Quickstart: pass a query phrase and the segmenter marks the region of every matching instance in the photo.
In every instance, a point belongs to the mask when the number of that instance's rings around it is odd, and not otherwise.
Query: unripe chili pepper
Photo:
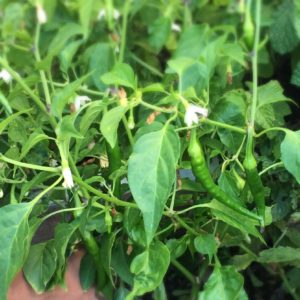
[[[264,187],[260,177],[258,173],[256,160],[253,153],[253,139],[252,137],[248,139],[248,140],[246,148],[246,155],[243,164],[245,170],[247,182],[256,205],[259,216],[261,216],[263,220],[265,216],[265,200]]]
[[[248,3],[245,13],[245,17],[243,27],[244,41],[245,39],[246,45],[250,48],[248,49],[252,49],[254,42],[254,38],[255,30],[251,15],[250,5]]]
[[[191,162],[192,170],[195,176],[210,195],[223,204],[241,214],[253,219],[261,221],[261,217],[241,206],[234,200],[229,196],[219,187],[215,184],[212,178],[209,170],[206,164],[205,157],[202,148],[198,139],[197,138],[195,129],[192,129],[191,134],[190,141],[188,149],[188,152],[191,158]]]

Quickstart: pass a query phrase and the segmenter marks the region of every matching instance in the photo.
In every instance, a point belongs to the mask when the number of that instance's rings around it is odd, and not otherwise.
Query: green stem
[[[217,127],[227,129],[231,131],[238,132],[236,133],[246,134],[246,130],[242,128],[227,124],[216,121],[209,119],[205,118],[201,118],[199,124],[191,126],[192,127],[183,127],[175,129],[177,132],[185,130],[189,130],[193,128],[197,128],[203,125],[201,124],[203,123],[208,124]]]
[[[152,66],[148,64],[144,61],[142,60],[134,54],[132,52],[131,57],[131,58],[145,68],[149,71],[154,75],[159,76],[157,77],[163,78],[163,73],[162,73],[158,70]]]
[[[1,57],[0,58],[0,65],[2,65],[4,69],[6,69],[10,74],[20,85],[24,90],[32,99],[42,112],[46,115],[50,122],[53,128],[56,128],[57,124],[55,118],[49,115],[47,110],[45,106],[41,100],[39,98],[33,91],[19,75],[19,74],[12,69],[9,65],[6,60]]]
[[[121,44],[119,58],[119,63],[122,63],[124,59],[125,48],[126,44],[127,24],[128,19],[128,15],[130,6],[130,1],[132,0],[126,0],[124,6],[124,10],[122,22],[121,42]]]
[[[172,113],[176,110],[172,109],[168,109],[159,107],[155,105],[153,105],[142,100],[141,100],[140,104],[152,110],[165,113]]]
[[[104,193],[103,193],[84,182],[83,180],[76,176],[73,176],[74,181],[81,187],[82,187],[89,191],[95,195],[101,198],[106,201],[113,203],[120,206],[137,208],[137,205],[134,203],[123,201],[113,196],[110,196]]]
[[[187,279],[191,282],[193,286],[197,284],[196,280],[193,274],[181,264],[176,260],[174,259],[172,259],[171,262]]]
[[[47,82],[47,79],[44,70],[41,70],[39,71],[41,79],[44,92],[45,96],[46,103],[49,108],[51,104],[51,98]],[[41,26],[38,22],[36,27],[35,42],[35,46],[34,53],[36,60],[38,63],[42,61],[41,60],[39,49],[39,45],[40,31]]]
[[[105,92],[101,92],[97,91],[82,87],[79,87],[77,90],[81,92],[96,96],[100,96],[102,97],[106,94]],[[56,87],[62,87],[62,88],[69,84],[70,83],[63,83],[53,82],[53,86]]]
[[[204,204],[200,204],[192,206],[180,211],[176,211],[176,215],[184,214],[185,213],[189,211],[193,210],[197,208],[203,208],[208,207]]]
[[[84,209],[86,207],[81,206],[83,207],[80,207],[68,208],[55,211],[49,214],[42,218],[42,222],[43,222],[47,219],[57,214],[63,213],[65,212],[80,211]]]
[[[291,286],[285,274],[284,270],[280,267],[277,268],[279,268],[279,272],[280,276],[282,279],[284,283],[284,285],[290,294],[293,298],[295,300],[300,300],[300,298],[297,294],[294,287]]]
[[[200,234],[197,231],[184,222],[183,219],[182,219],[176,214],[174,214],[172,215],[175,220],[184,228],[193,235],[197,236]]]
[[[273,128],[269,128],[264,130],[257,134],[255,134],[256,139],[257,138],[267,133],[267,132],[276,131],[282,131],[286,133],[288,130],[287,128],[277,127],[271,127]]]
[[[284,167],[284,163],[282,162],[278,162],[276,163],[275,163],[269,166],[260,172],[259,175],[260,176],[264,174],[270,170],[271,169],[280,167]]]
[[[22,167],[30,169],[39,170],[43,171],[56,173],[60,173],[60,168],[49,167],[37,165],[26,163],[20,162],[9,158],[1,154],[0,155],[0,160],[4,161],[11,164]]]
[[[127,134],[129,142],[131,146],[132,148],[134,144],[134,139],[131,131],[128,125],[128,122],[126,116],[123,116],[122,119],[123,124]]]
[[[249,127],[250,125],[251,130],[254,130],[255,117],[256,113],[257,105],[258,96],[257,98],[258,80],[258,48],[260,36],[260,30],[261,8],[261,0],[257,0],[256,2],[255,21],[256,19],[255,30],[255,36],[253,49],[252,56],[252,70],[253,68],[252,77],[253,82],[252,87],[252,100],[251,109],[250,122]]]
[[[44,190],[39,194],[32,200],[30,202],[33,206],[46,194],[57,185],[61,182],[62,178],[62,176],[60,176],[55,182]]]

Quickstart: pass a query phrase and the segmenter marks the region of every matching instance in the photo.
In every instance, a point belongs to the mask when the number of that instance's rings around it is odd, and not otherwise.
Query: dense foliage
[[[58,285],[63,286],[67,257],[80,246],[86,249],[79,275],[84,290],[94,285],[109,299],[210,299],[300,299],[300,213],[298,209],[300,194],[300,138],[298,110],[300,79],[300,2],[296,0],[184,0],[48,0],[0,0],[0,130],[1,136],[0,195],[0,299],[6,299],[6,293],[15,275],[22,269],[29,284],[39,294]],[[53,236],[38,243],[31,242],[37,230],[53,216],[60,217]]]

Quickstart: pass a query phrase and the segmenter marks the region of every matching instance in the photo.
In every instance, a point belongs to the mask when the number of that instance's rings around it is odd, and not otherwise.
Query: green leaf
[[[0,251],[0,272],[1,276],[0,287],[0,299],[7,300],[6,293],[14,277],[22,267],[27,256],[30,244],[30,231],[28,221],[29,215],[32,209],[32,203],[21,203],[16,205],[10,204],[0,208],[0,242],[1,246]]]
[[[130,65],[123,63],[117,63],[111,71],[101,76],[101,80],[107,85],[111,85],[115,86],[118,85],[131,88],[134,90],[137,88],[137,84],[133,69],[132,69]]]
[[[2,93],[0,90],[0,102],[5,109],[8,114],[12,114],[12,109],[7,99]]]
[[[175,72],[181,77],[184,71],[196,62],[195,60],[187,57],[177,57],[179,58],[169,60],[168,63],[170,69],[167,71],[173,71]]]
[[[300,267],[300,250],[299,248],[295,248],[279,246],[280,247],[274,248],[273,248],[261,251],[257,260],[258,262],[263,263],[284,263],[297,266]]]
[[[240,127],[244,127],[245,125],[246,105],[244,97],[244,94],[237,90],[232,90],[234,91],[227,92],[218,102],[213,109],[213,112],[211,118],[217,121],[228,124]],[[239,147],[243,139],[242,135],[231,131],[220,128],[218,130],[218,134],[223,144],[227,146],[230,151],[236,151]]]
[[[258,104],[257,109],[259,109],[263,106],[269,104],[271,104],[284,101],[290,101],[290,99],[286,97],[283,93],[283,89],[278,81],[272,80],[267,83],[263,85],[258,87]]]
[[[186,250],[189,243],[189,237],[190,236],[186,235],[179,239],[171,239],[167,241],[166,245],[168,248],[170,252],[171,259],[175,259],[179,257],[184,254]]]
[[[128,109],[128,107],[122,106],[117,106],[105,113],[101,121],[100,125],[100,129],[104,137],[110,145],[112,149],[116,145],[117,139],[117,132],[119,124]]]
[[[198,59],[203,50],[203,49],[206,45],[206,42],[209,35],[209,29],[207,25],[195,25],[188,27],[183,33],[180,38],[175,52],[173,58],[182,57],[186,57]]]
[[[282,3],[278,8],[274,17],[274,21],[270,28],[270,39],[272,46],[277,53],[283,54],[287,53],[291,51],[296,47],[299,42],[299,37],[296,30],[295,23],[295,9],[294,4],[292,0],[287,0],[282,2]]]
[[[143,214],[145,229],[149,245],[158,227],[163,212],[164,206],[167,200],[176,176],[176,167],[180,152],[180,142],[178,136],[174,130],[164,127],[161,130],[145,134],[135,143],[133,151],[128,163],[128,177],[129,185],[135,201]]]
[[[5,118],[4,120],[0,122],[0,134],[2,134],[2,133],[10,123],[20,115],[26,113],[30,111],[32,109],[29,109],[21,111],[9,116],[10,117]]]
[[[55,271],[56,267],[56,262],[57,256],[56,251],[53,244],[53,240],[49,241],[51,242],[36,244],[31,246],[30,248],[28,257],[24,265],[23,269],[25,277],[28,282],[31,286],[37,293],[41,293],[45,291],[48,284]]]
[[[203,204],[203,206],[211,208],[213,213],[217,219],[222,221],[234,227],[247,234],[250,234],[258,238],[263,242],[265,242],[264,241],[261,235],[258,231],[255,226],[259,225],[258,222],[250,218],[240,214],[224,205],[221,203],[215,200],[214,200],[209,203]]]
[[[81,259],[80,266],[79,275],[81,287],[82,287],[83,291],[87,291],[92,287],[95,282],[96,276],[96,268],[94,260],[92,256],[88,254],[87,254]]]
[[[298,61],[298,62],[293,70],[292,78],[291,79],[291,83],[299,87],[300,87],[300,61]]]
[[[90,47],[88,51],[89,51],[89,71],[92,72],[92,79],[93,83],[100,91],[104,91],[107,87],[107,85],[102,81],[101,76],[110,71],[113,66],[115,61],[114,52],[112,47],[111,44],[107,43],[98,43]]]
[[[59,53],[60,66],[61,70],[65,73],[67,73],[69,68],[71,67],[72,61],[76,53],[83,42],[82,40],[78,40],[70,43]]]
[[[215,238],[216,237],[212,234],[210,234],[200,233],[194,240],[194,244],[197,251],[203,254],[207,254],[209,257],[209,262],[211,262],[211,260],[214,254],[216,254],[217,250],[217,244]]]
[[[67,23],[67,24],[60,28],[59,30],[51,42],[48,48],[48,57],[52,57],[58,54],[64,47],[71,38],[77,35],[83,35],[83,31],[81,26],[79,24],[71,23]]]
[[[281,158],[283,162],[285,167],[288,171],[288,172],[292,174],[299,184],[300,184],[300,150],[299,152],[300,146],[300,130],[295,132],[287,129],[285,130],[286,134],[285,137],[282,143],[281,144]]]
[[[198,300],[210,300],[214,299],[227,300],[239,299],[240,296],[243,290],[243,286],[244,282],[243,276],[236,271],[233,266],[220,267],[216,266],[213,272],[206,283],[204,287],[204,291],[200,292],[199,295]]]
[[[94,0],[79,0],[79,4],[78,7],[80,22],[82,26],[83,29],[84,39],[87,39],[88,35],[90,30],[91,16],[94,6],[95,5]]]
[[[33,147],[38,143],[43,140],[46,140],[50,138],[46,135],[37,131],[35,131],[30,135],[24,144],[22,148],[21,153],[19,159],[20,160],[22,160]]]
[[[74,124],[76,116],[74,115],[65,115],[58,124],[56,129],[57,139],[58,140],[66,140],[72,137],[81,139],[84,137],[76,129]]]
[[[156,241],[150,245],[148,249],[134,258],[131,264],[130,271],[135,275],[134,278],[133,290],[130,293],[124,300],[133,300],[135,296],[142,295],[155,289],[160,285],[167,270],[170,263],[170,254],[168,249],[162,242]]]
[[[54,246],[56,250],[57,254],[57,261],[56,278],[56,282],[61,283],[62,283],[64,279],[64,275],[66,264],[66,252],[68,244],[72,236],[78,228],[80,223],[75,220],[71,223],[61,223],[57,225],[55,229]]]
[[[73,82],[69,84],[68,84],[54,95],[53,100],[51,104],[51,111],[55,117],[61,118],[62,116],[65,105],[71,100],[71,98],[75,96],[77,90],[90,75],[91,74],[87,74]]]
[[[150,35],[149,39],[149,43],[158,53],[161,49],[166,43],[170,34],[171,30],[171,22],[170,18],[166,17],[159,17],[150,25],[148,30]]]
[[[233,199],[238,199],[240,193],[238,188],[236,179],[233,174],[229,171],[225,171],[221,173],[221,175],[218,180],[218,183],[221,189],[229,195]]]

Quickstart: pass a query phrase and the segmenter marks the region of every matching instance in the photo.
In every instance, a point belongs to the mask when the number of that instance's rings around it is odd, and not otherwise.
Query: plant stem
[[[172,259],[171,262],[189,281],[193,284],[193,286],[197,284],[196,280],[193,274],[181,264],[176,260],[174,259]]]
[[[205,118],[201,118],[200,121],[200,124],[189,127],[183,127],[175,129],[177,132],[185,130],[189,130],[193,128],[196,128],[203,125],[201,123],[205,123],[210,125],[226,129],[239,133],[244,134],[246,134],[246,130],[242,128],[227,124],[216,121],[209,119]]]
[[[83,87],[79,87],[77,90],[81,92],[82,92],[92,95],[96,96],[100,96],[102,97],[106,94],[105,92],[101,92],[93,90]],[[69,84],[67,81],[67,83],[63,83],[53,82],[53,86],[56,87],[62,87],[62,88]]]
[[[197,236],[200,234],[197,231],[184,222],[177,214],[174,214],[172,215],[175,220],[184,228],[193,235]]]
[[[0,160],[4,161],[11,164],[22,167],[30,169],[39,170],[43,171],[56,173],[60,173],[60,168],[49,167],[37,165],[26,163],[20,162],[9,158],[1,154],[0,155]]]
[[[49,108],[51,104],[51,99],[46,76],[44,70],[41,70],[39,71],[41,79],[44,92],[45,96],[46,103]],[[38,23],[37,22],[35,38],[34,54],[37,62],[39,63],[41,60],[39,49],[40,27],[41,28],[40,24]]]
[[[300,298],[295,291],[295,288],[291,286],[287,278],[286,277],[284,270],[280,267],[278,265],[279,271],[280,277],[281,277],[284,283],[284,285],[290,294],[293,298],[295,300],[300,300]]]
[[[288,130],[287,128],[277,127],[271,127],[273,128],[269,128],[264,130],[257,134],[255,134],[256,139],[257,138],[267,133],[267,132],[276,131],[282,131],[286,133]]]
[[[74,180],[79,186],[84,188],[92,193],[97,196],[105,200],[106,201],[113,203],[120,206],[137,208],[137,205],[134,203],[123,201],[113,196],[110,196],[94,188],[83,181],[83,180],[76,176],[73,176]]]
[[[126,42],[127,26],[128,16],[130,5],[130,0],[126,0],[124,6],[124,10],[122,22],[121,42],[121,44],[119,58],[119,63],[121,63],[123,62],[125,50]]]
[[[42,222],[43,222],[47,219],[57,214],[65,212],[71,212],[82,210],[86,208],[83,206],[81,207],[68,208],[55,211],[49,214],[42,218]]]
[[[162,108],[158,106],[154,105],[153,105],[142,100],[141,100],[140,104],[146,107],[155,111],[166,113],[173,113],[175,110],[171,108],[171,109]]]
[[[252,82],[253,80],[252,87],[252,102],[251,107],[250,122],[249,126],[251,131],[253,132],[254,130],[255,118],[257,106],[257,102],[258,98],[257,96],[258,82],[258,48],[260,36],[260,30],[261,8],[261,0],[257,0],[256,2],[255,19],[255,36],[253,49],[252,56]]]
[[[283,162],[279,162],[275,163],[267,167],[259,173],[259,176],[263,175],[265,173],[271,169],[279,167],[284,167],[284,166]]]
[[[126,116],[123,116],[122,118],[122,122],[126,131],[130,145],[131,145],[132,148],[134,144],[134,139],[130,129],[128,125],[128,122]]]
[[[131,58],[142,66],[155,75],[161,78],[163,78],[163,73],[162,73],[158,70],[152,66],[148,64],[144,61],[142,60],[134,54],[132,52],[131,54]]]

